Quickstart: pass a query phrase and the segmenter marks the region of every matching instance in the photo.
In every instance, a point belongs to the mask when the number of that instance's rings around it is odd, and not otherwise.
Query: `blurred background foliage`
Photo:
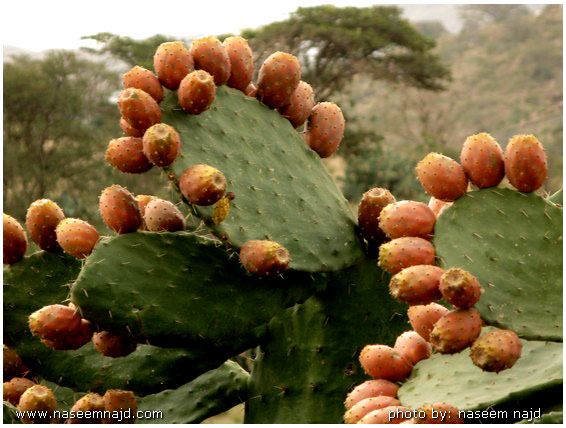
[[[539,137],[548,154],[550,176],[545,188],[549,192],[559,190],[562,179],[562,5],[548,5],[537,13],[522,5],[484,5],[459,6],[463,28],[457,33],[448,32],[438,21],[408,22],[397,7],[343,8],[328,6],[300,8],[286,20],[243,31],[253,49],[257,71],[265,58],[276,50],[290,51],[301,59],[304,80],[314,87],[318,101],[331,100],[340,105],[347,119],[347,131],[338,154],[326,162],[348,199],[356,205],[364,191],[375,185],[387,187],[400,199],[427,200],[416,180],[414,170],[417,161],[430,151],[440,151],[457,159],[460,147],[468,135],[484,131],[490,132],[504,148],[509,138],[517,133],[533,133]],[[56,200],[69,216],[84,218],[104,230],[97,208],[98,196],[103,188],[115,183],[127,186],[134,194],[155,194],[166,198],[169,192],[156,168],[140,177],[118,173],[103,161],[108,140],[121,136],[116,99],[121,87],[120,75],[136,64],[151,69],[153,53],[159,44],[173,38],[158,34],[142,41],[105,32],[84,37],[98,41],[99,48],[76,51],[49,51],[39,57],[14,55],[4,60],[4,211],[23,221],[29,204],[40,197]]]

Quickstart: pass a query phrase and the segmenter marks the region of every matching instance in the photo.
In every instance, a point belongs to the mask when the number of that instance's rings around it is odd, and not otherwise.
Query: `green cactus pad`
[[[251,276],[240,266],[238,256],[229,257],[224,246],[217,241],[200,237],[193,233],[140,233],[120,235],[101,242],[89,257],[72,289],[72,299],[81,309],[83,316],[103,329],[119,333],[130,333],[140,341],[160,346],[189,347],[193,349],[208,349],[216,355],[224,354],[222,361],[257,344],[264,325],[277,313],[299,301],[305,300],[326,283],[323,277],[297,272],[287,272],[281,277],[262,279]]]
[[[162,417],[156,418],[139,419],[136,423],[157,423],[178,424],[199,423],[207,418],[221,413],[246,400],[246,391],[249,374],[236,363],[228,360],[223,365],[200,376],[191,382],[174,390],[167,390],[138,399],[138,410],[146,412],[158,410],[162,411]]]
[[[282,315],[274,318],[268,325],[268,335],[254,364],[249,387],[249,398],[246,404],[245,423],[341,423],[344,412],[343,403],[349,390],[367,378],[359,363],[359,352],[367,343],[386,343],[392,345],[399,334],[409,328],[405,315],[405,306],[390,298],[387,286],[390,276],[379,269],[375,260],[369,260],[362,264],[345,270],[331,279],[327,290],[317,294],[304,303],[289,309]]]
[[[533,419],[529,420],[523,420],[517,423],[520,424],[563,424],[563,411],[555,411],[543,414],[542,414],[540,418]]]
[[[457,201],[440,216],[436,224],[434,242],[441,267],[460,267],[476,275],[485,290],[476,306],[485,321],[489,324],[511,329],[520,336],[527,339],[562,340],[562,209],[532,193],[528,194],[500,188],[492,188],[468,193]]]
[[[549,197],[549,201],[553,203],[558,205],[562,205],[563,203],[563,189],[561,189]]]
[[[63,302],[69,294],[69,286],[78,274],[81,263],[75,259],[67,256],[40,251],[26,258],[17,264],[4,268],[3,306],[4,310],[4,343],[13,347],[33,374],[79,391],[91,391],[102,392],[110,388],[134,390],[139,396],[160,391],[165,388],[175,388],[186,383],[202,373],[218,366],[226,359],[212,354],[206,349],[166,349],[145,345],[138,345],[138,349],[128,356],[115,359],[103,356],[95,350],[90,343],[75,351],[55,351],[48,348],[29,332],[28,323],[28,315],[46,305]]]
[[[521,399],[562,384],[562,343],[522,340],[523,348],[521,357],[513,367],[497,374],[483,371],[474,365],[469,356],[469,348],[455,355],[434,354],[431,358],[419,362],[414,368],[410,378],[399,388],[398,397],[402,404],[414,408],[432,402],[445,401],[464,411],[482,409],[512,400]]]
[[[178,106],[176,92],[171,92],[161,104],[163,112],[162,121],[174,127],[180,133],[182,144],[182,156],[170,167],[178,177],[187,168],[195,164],[208,164],[222,170],[228,182],[227,190],[235,195],[228,218],[215,228],[217,234],[226,236],[230,244],[238,248],[250,239],[268,239],[278,242],[289,250],[292,259],[290,268],[311,272],[338,270],[351,265],[362,256],[361,242],[355,233],[356,222],[346,200],[340,192],[316,153],[308,148],[302,137],[287,120],[255,99],[246,96],[238,90],[222,86],[217,88],[216,98],[210,109],[199,115],[188,115]],[[210,218],[211,208],[196,208],[201,217]]]
[[[3,401],[3,424],[21,424],[23,423],[16,415],[17,408],[13,405],[7,401]]]

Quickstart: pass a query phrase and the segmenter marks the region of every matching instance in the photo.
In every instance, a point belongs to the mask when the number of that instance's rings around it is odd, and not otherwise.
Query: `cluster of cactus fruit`
[[[514,136],[504,152],[488,133],[467,138],[459,162],[432,152],[417,165],[417,176],[431,199],[429,205],[413,201],[398,201],[387,189],[375,188],[365,193],[358,209],[358,222],[319,159],[333,155],[341,144],[345,123],[340,107],[327,101],[316,104],[313,89],[301,79],[299,60],[289,53],[277,52],[266,58],[253,84],[253,54],[245,39],[231,36],[222,43],[212,36],[193,41],[189,49],[180,41],[161,44],[154,55],[154,72],[137,66],[123,75],[124,88],[119,97],[120,126],[126,135],[109,141],[105,161],[124,173],[139,174],[159,166],[176,192],[179,204],[149,195],[134,195],[118,184],[105,188],[100,195],[99,210],[104,223],[118,235],[102,238],[94,227],[81,219],[67,218],[55,202],[45,199],[32,203],[25,222],[31,239],[43,250],[25,258],[28,236],[16,219],[4,214],[5,307],[4,399],[23,410],[70,408],[56,393],[67,390],[75,403],[70,410],[129,410],[162,408],[166,413],[160,422],[196,422],[246,401],[246,422],[277,422],[418,423],[464,421],[459,412],[505,403],[511,396],[529,397],[540,390],[552,391],[563,379],[555,370],[532,379],[523,373],[528,364],[556,368],[558,358],[552,343],[561,340],[561,309],[551,295],[545,316],[538,324],[523,303],[537,293],[527,279],[497,283],[500,270],[464,253],[462,264],[455,239],[473,211],[480,218],[487,204],[502,213],[504,220],[492,219],[493,223],[516,226],[492,199],[498,197],[521,214],[532,228],[544,228],[542,241],[528,251],[544,253],[561,245],[561,207],[532,194],[546,179],[546,156],[535,136]],[[515,372],[507,382],[470,374],[480,384],[458,401],[449,384],[430,390],[420,376],[434,377],[437,366],[479,371],[490,377]],[[556,260],[533,259],[533,270],[544,274],[542,292],[560,293]],[[229,359],[253,347],[259,347],[251,375]],[[480,244],[466,243],[470,248],[492,244],[474,224],[470,225]],[[525,250],[520,246],[497,230],[494,242]],[[522,292],[515,297],[520,307],[502,302],[516,285]],[[486,402],[480,397],[487,384],[499,387]],[[497,187],[504,177],[520,192]],[[194,216],[204,221],[205,231],[191,226]],[[358,367],[374,378],[357,385],[364,377]],[[484,323],[498,327],[481,334]],[[45,382],[56,382],[59,386],[52,392]],[[21,299],[22,289],[36,299]],[[345,416],[339,407],[347,395]],[[404,332],[407,318],[414,330]],[[442,392],[456,398],[443,400]]]

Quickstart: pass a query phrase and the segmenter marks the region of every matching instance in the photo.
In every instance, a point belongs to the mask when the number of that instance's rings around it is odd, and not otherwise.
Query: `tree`
[[[342,8],[327,5],[308,8],[300,8],[287,20],[270,24],[255,30],[244,30],[241,35],[248,39],[258,61],[262,61],[271,53],[277,50],[287,51],[298,57],[301,63],[303,79],[312,85],[319,100],[325,100],[332,94],[338,92],[351,81],[353,75],[360,73],[367,74],[373,78],[401,82],[414,86],[432,90],[440,90],[449,78],[449,71],[431,51],[434,47],[434,41],[423,36],[405,19],[401,17],[401,10],[396,7],[375,6],[367,8],[346,7]]]

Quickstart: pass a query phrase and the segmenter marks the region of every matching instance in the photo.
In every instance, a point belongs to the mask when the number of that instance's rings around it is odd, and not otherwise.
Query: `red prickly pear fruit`
[[[436,199],[437,198],[431,197],[429,201],[428,206],[432,211],[435,215],[437,219],[446,209],[453,205],[453,202],[448,202]]]
[[[143,143],[141,138],[133,137],[121,137],[116,139],[112,139],[109,143],[105,154],[105,158],[108,163],[122,172],[126,173],[139,174],[149,171],[154,166],[143,153]]]
[[[194,62],[191,54],[182,41],[164,42],[157,49],[153,58],[153,66],[159,80],[165,87],[171,90],[175,90],[179,87],[180,83],[185,76],[194,70]]]
[[[148,231],[155,232],[174,232],[183,230],[185,225],[183,216],[181,212],[174,204],[169,201],[157,198],[152,199],[154,200],[149,201],[145,208],[144,215],[144,221]]]
[[[386,238],[385,234],[379,226],[379,216],[383,209],[388,205],[395,202],[395,198],[390,191],[384,188],[374,187],[363,194],[363,195],[358,207],[358,221],[362,235],[369,243],[380,243]]]
[[[430,334],[436,322],[443,316],[449,312],[449,309],[437,303],[431,303],[427,305],[416,305],[409,307],[407,312],[410,323],[414,331],[415,331],[428,342],[430,341]]]
[[[24,413],[22,421],[25,423],[50,423],[53,417],[53,413],[57,406],[57,401],[55,395],[52,390],[45,386],[41,385],[34,385],[27,389],[21,396],[18,405],[19,410]]]
[[[432,346],[424,338],[414,331],[407,331],[398,336],[393,349],[407,359],[411,364],[415,365],[421,360],[429,358],[432,353]]]
[[[146,225],[145,222],[145,211],[146,207],[152,200],[157,199],[157,197],[150,195],[138,195],[137,194],[136,199],[138,203],[139,209],[142,216],[142,224],[139,229],[140,230],[148,230]]]
[[[102,423],[103,412],[105,409],[105,404],[102,396],[96,393],[88,393],[74,403],[70,410],[75,417],[67,419],[65,423],[68,424],[98,424]],[[77,416],[77,412],[80,412],[81,417]],[[85,412],[89,412],[86,415]]]
[[[127,120],[123,117],[121,117],[120,120],[120,127],[122,130],[127,136],[139,138],[142,137],[145,132],[145,129],[139,129],[135,128],[129,124]]]
[[[367,398],[382,396],[396,397],[399,385],[388,380],[382,379],[373,379],[364,382],[356,387],[348,394],[344,404],[347,410],[353,407],[357,403]]]
[[[41,199],[33,202],[28,208],[26,218],[26,226],[30,234],[31,239],[43,250],[52,252],[62,250],[57,241],[55,230],[57,226],[65,217],[63,210],[54,202],[48,199]]]
[[[121,423],[134,423],[135,421],[137,408],[137,402],[134,394],[132,391],[128,391],[115,389],[111,389],[106,391],[103,397],[104,403],[104,409],[110,417],[102,420],[102,424]],[[112,412],[127,412],[129,409],[131,418],[125,418],[121,421],[114,417],[113,419],[112,415],[117,416],[118,414]],[[123,417],[126,414],[122,413]]]
[[[27,237],[25,231],[19,222],[14,218],[4,213],[3,218],[3,264],[14,264],[23,259],[28,245]]]
[[[257,92],[257,98],[266,105],[274,109],[279,109],[289,104],[293,93],[299,84],[301,76],[301,67],[298,59],[294,56],[288,53],[278,51],[270,55],[264,62],[260,68],[258,77]]]
[[[290,98],[290,104],[280,109],[279,113],[290,121],[293,127],[296,128],[304,124],[310,115],[316,103],[313,89],[309,84],[301,80]]]
[[[394,275],[391,279],[389,285],[390,294],[396,299],[411,305],[422,305],[431,303],[441,298],[441,294],[439,288],[439,281],[444,272],[442,268],[436,266],[426,265],[418,265],[406,268]]]
[[[522,348],[522,344],[518,336],[515,332],[508,330],[497,329],[481,336],[471,345],[470,356],[473,363],[484,371],[491,372],[498,372],[512,367],[521,356]]]
[[[431,209],[425,204],[421,202],[405,200],[396,202],[388,205],[381,211],[379,218],[379,226],[389,238],[393,239],[403,237],[419,237],[425,239],[431,239],[436,221],[436,217]]]
[[[450,202],[456,200],[466,193],[468,186],[468,179],[461,165],[453,159],[438,153],[430,153],[418,163],[416,168],[418,179],[426,192],[437,199]]]
[[[133,88],[140,89],[151,95],[158,104],[163,100],[164,95],[162,86],[159,80],[151,71],[139,66],[134,66],[134,67],[124,74],[123,73],[122,79],[124,88]]]
[[[139,129],[146,129],[155,124],[161,122],[161,111],[159,105],[149,94],[142,90],[134,88],[126,88],[120,94],[118,100],[118,105],[121,116],[133,127]]]
[[[190,203],[202,206],[206,206],[214,204],[223,197],[226,191],[226,179],[220,170],[208,165],[198,164],[185,169],[179,180],[179,184],[180,190],[183,195]]]
[[[308,119],[306,126],[305,140],[311,149],[318,153],[321,158],[325,158],[331,156],[337,151],[344,134],[345,124],[345,120],[341,110],[336,104],[328,102],[323,102],[317,104],[312,110],[311,114]]]
[[[257,88],[251,81],[250,83],[246,88],[244,92],[246,96],[248,96],[254,98],[257,96]]]
[[[6,380],[12,379],[14,377],[24,376],[28,374],[29,370],[23,363],[20,357],[15,350],[3,344],[3,379]]]
[[[180,85],[177,93],[179,104],[187,113],[197,115],[207,110],[212,104],[216,95],[216,86],[212,77],[206,70],[195,70],[187,75],[182,81]]]
[[[254,68],[253,58],[253,54],[246,39],[239,36],[230,36],[223,41],[224,48],[229,58],[230,64],[230,76],[227,82],[227,86],[237,89],[244,92],[252,80]]]
[[[55,350],[77,350],[92,340],[93,333],[92,326],[88,320],[82,319],[78,329],[64,336],[59,337],[55,340],[49,340],[41,337],[41,342],[48,347]]]
[[[231,65],[229,56],[221,42],[215,36],[210,36],[193,40],[189,49],[194,61],[194,68],[206,71],[212,75],[214,79],[214,83],[218,86],[226,84],[230,78],[231,72]]]
[[[59,223],[56,229],[57,240],[63,251],[79,259],[82,259],[89,256],[99,239],[99,235],[95,228],[87,222],[76,218],[66,218]]]
[[[113,185],[104,189],[101,194],[99,200],[99,209],[102,219],[109,228],[120,234],[131,233],[137,231],[142,222],[142,217],[140,212],[138,203],[133,195],[126,189],[118,185]]]
[[[374,378],[384,379],[392,381],[399,381],[404,379],[411,373],[413,366],[409,361],[402,356],[394,349],[386,345],[366,345],[360,353],[359,360],[362,367],[367,374]]]
[[[381,245],[379,249],[379,254],[378,265],[386,271],[392,274],[396,274],[406,268],[418,265],[434,265],[436,256],[434,246],[427,240],[421,238],[403,237],[392,240]]]
[[[152,126],[147,129],[143,137],[143,153],[151,163],[159,167],[165,167],[171,165],[176,159],[180,153],[181,147],[180,137],[176,130],[171,126],[163,123],[159,123]]]
[[[37,383],[25,378],[15,377],[8,382],[4,382],[3,387],[3,400],[7,401],[16,406],[18,405],[21,395],[28,389]]]
[[[479,312],[473,308],[467,309],[459,309],[451,311],[440,318],[435,324],[430,336],[430,341],[435,351],[445,354],[451,354],[459,352],[471,345],[477,339],[481,332],[482,322]]]
[[[406,407],[402,406],[390,406],[384,408],[372,411],[365,415],[361,420],[356,423],[361,424],[398,424],[410,418],[410,416],[412,413],[410,409]]]
[[[60,304],[55,304],[46,306],[36,311],[29,316],[29,327],[32,334],[51,341],[56,341],[60,339],[65,339],[67,335],[72,335],[80,330],[81,318],[79,313],[76,309]]]
[[[468,137],[464,143],[460,156],[460,162],[466,174],[472,183],[479,188],[485,188],[497,186],[503,178],[505,173],[504,168],[503,152],[500,146],[494,138],[489,133],[480,133]]]
[[[391,406],[398,406],[401,404],[396,398],[385,396],[379,396],[377,397],[367,398],[360,401],[345,413],[344,418],[344,422],[347,424],[355,424],[370,412],[376,410]]]
[[[290,262],[290,255],[286,248],[275,242],[267,240],[249,240],[241,247],[239,257],[242,264],[247,271],[258,276],[276,275],[286,270]]]
[[[93,335],[92,340],[94,346],[97,351],[103,355],[114,358],[126,356],[135,351],[137,344],[130,339],[130,337],[117,335],[106,331],[102,331]]]
[[[415,423],[420,424],[463,424],[464,420],[459,416],[459,409],[452,405],[445,402],[437,402],[435,403],[425,405],[417,409],[416,413],[422,415],[424,414],[424,417],[420,416],[415,418]]]
[[[460,309],[466,309],[472,307],[479,301],[482,291],[482,289],[477,278],[468,272],[458,268],[451,268],[444,273],[440,280],[439,288],[444,299],[449,303]]]
[[[543,146],[534,135],[516,135],[510,139],[505,151],[504,161],[505,167],[505,173],[510,183],[518,190],[522,192],[533,192],[542,186],[547,177],[547,158]]]

